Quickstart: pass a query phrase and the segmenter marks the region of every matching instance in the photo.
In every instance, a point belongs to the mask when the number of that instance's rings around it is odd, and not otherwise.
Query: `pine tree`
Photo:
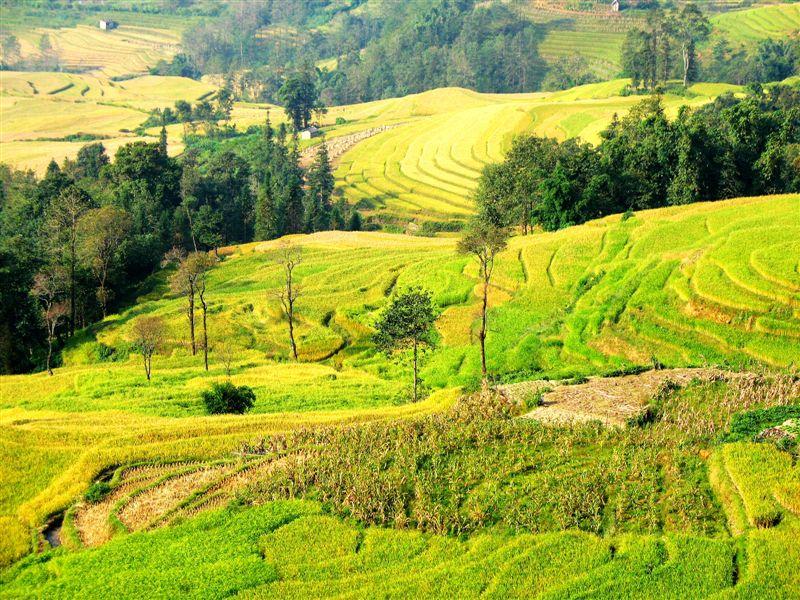
[[[362,227],[362,220],[360,214],[357,210],[353,210],[349,220],[348,227],[348,231],[361,231]]]
[[[167,155],[167,151],[168,143],[166,127],[163,123],[160,131],[159,142],[159,150],[162,155],[166,157]]]
[[[331,169],[327,145],[324,138],[308,174],[305,208],[304,230],[308,233],[330,229],[331,223],[331,198],[334,187],[334,178]]]

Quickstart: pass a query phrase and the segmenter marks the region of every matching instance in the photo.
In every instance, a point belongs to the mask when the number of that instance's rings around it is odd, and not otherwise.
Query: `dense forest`
[[[482,217],[497,226],[519,225],[524,230],[536,225],[553,230],[611,214],[709,200],[800,191],[800,91],[786,86],[775,86],[766,91],[758,88],[745,99],[726,94],[710,104],[693,110],[683,106],[676,120],[667,119],[659,97],[653,96],[641,102],[622,119],[615,119],[602,134],[602,143],[594,146],[571,139],[564,142],[528,135],[516,137],[504,162],[486,167],[480,181],[477,195]]]
[[[183,54],[154,68],[155,73],[194,76],[204,73],[228,73],[228,79],[237,94],[250,99],[274,101],[287,73],[298,70],[314,71],[323,100],[328,104],[345,104],[410,94],[442,86],[458,86],[485,92],[515,92],[562,89],[596,80],[581,56],[545,62],[538,49],[550,26],[525,19],[512,5],[479,3],[474,0],[428,0],[412,3],[385,3],[359,11],[359,0],[345,3],[309,2],[251,3],[204,22],[184,33]],[[679,9],[653,4],[648,12],[642,11],[644,26],[630,28],[620,56],[622,74],[651,89],[675,77],[690,81],[722,81],[741,84],[782,80],[797,72],[800,64],[800,40],[765,40],[751,46],[735,45],[724,38],[715,38],[712,46],[700,53],[700,44],[709,44],[710,24],[705,14],[691,3]],[[313,28],[321,21],[326,21],[326,28]]]
[[[77,330],[103,317],[158,268],[168,250],[214,250],[224,245],[329,229],[361,229],[361,216],[342,202],[331,202],[334,182],[324,141],[311,166],[301,168],[296,138],[290,137],[284,125],[274,129],[267,121],[248,152],[220,151],[201,158],[191,148],[178,159],[167,156],[165,131],[159,143],[133,142],[120,148],[111,162],[101,142],[84,145],[75,161],[51,162],[44,176],[38,180],[32,172],[0,167],[0,275],[4,282],[0,299],[0,371],[15,372],[44,367],[50,343],[61,344]]]

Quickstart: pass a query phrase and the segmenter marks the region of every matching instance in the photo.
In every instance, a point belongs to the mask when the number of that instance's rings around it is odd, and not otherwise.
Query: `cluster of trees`
[[[685,4],[682,8],[665,11],[657,8],[648,13],[645,27],[629,29],[621,53],[621,61],[625,75],[631,77],[633,88],[643,88],[651,91],[664,86],[673,78],[681,78],[685,87],[689,82],[701,80],[742,84],[782,81],[800,70],[800,41],[790,39],[776,40],[766,39],[754,45],[734,47],[724,38],[718,38],[701,62],[697,48],[708,39],[713,27],[704,13],[694,4]]]
[[[685,4],[680,10],[676,9],[666,12],[655,10],[649,12],[645,29],[633,29],[628,32],[622,51],[622,62],[625,73],[631,78],[634,89],[640,86],[652,90],[678,75],[682,78],[684,86],[696,79],[698,73],[697,54],[697,45],[706,39],[711,31],[711,24],[701,10],[694,4]]]
[[[531,135],[517,137],[504,162],[486,167],[479,183],[477,197],[482,219],[497,226],[519,225],[525,231],[534,224],[552,230],[615,213],[678,204],[743,196],[800,191],[800,91],[784,86],[775,86],[766,91],[758,90],[744,99],[726,95],[703,107],[693,110],[683,107],[675,120],[669,121],[658,96],[643,100],[621,120],[616,118],[602,134],[602,142],[596,147],[573,140],[563,142]]]
[[[175,102],[174,107],[157,108],[153,110],[148,118],[139,128],[140,130],[159,125],[163,126],[182,122],[184,129],[184,135],[197,132],[198,125],[202,125],[205,133],[213,136],[217,129],[219,121],[229,121],[234,102],[234,98],[229,88],[222,87],[215,95],[213,103],[210,99],[205,98],[196,102],[194,106],[186,100],[179,100]]]
[[[189,29],[184,35],[183,52],[170,63],[160,63],[153,72],[196,76],[200,73],[243,73],[234,86],[238,94],[258,100],[277,101],[286,70],[302,68],[322,59],[337,57],[337,66],[331,70],[317,70],[316,78],[326,104],[342,104],[408,94],[444,86],[465,86],[480,91],[515,92],[537,90],[548,68],[536,49],[546,29],[521,17],[508,6],[501,4],[484,5],[476,0],[432,0],[425,3],[388,3],[363,12],[352,11],[360,2],[338,3],[279,2],[255,1],[231,6],[221,17]],[[312,27],[323,20],[329,22],[324,33]]]
[[[81,328],[103,317],[159,266],[168,250],[174,248],[206,255],[223,245],[276,238],[289,233],[311,232],[329,229],[361,229],[361,217],[341,200],[332,203],[334,181],[324,141],[312,165],[306,170],[300,166],[296,138],[290,139],[284,125],[275,131],[267,121],[258,138],[256,150],[246,157],[230,151],[215,152],[203,160],[190,149],[179,159],[168,156],[165,130],[157,143],[136,142],[119,147],[112,164],[101,142],[84,145],[75,160],[66,160],[61,166],[52,160],[41,180],[30,171],[18,171],[0,165],[0,275],[4,283],[0,288],[0,371],[8,373],[50,367],[54,349]]]

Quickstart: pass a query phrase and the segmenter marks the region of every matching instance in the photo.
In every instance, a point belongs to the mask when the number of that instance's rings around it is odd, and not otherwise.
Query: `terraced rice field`
[[[184,460],[222,457],[249,436],[318,422],[365,420],[434,410],[452,400],[455,387],[473,381],[480,371],[479,355],[470,337],[477,316],[476,269],[472,261],[455,253],[455,240],[372,233],[328,232],[291,239],[304,247],[304,259],[296,274],[305,293],[298,303],[300,364],[289,363],[286,327],[269,292],[280,285],[279,269],[272,261],[277,242],[251,244],[222,251],[226,259],[212,272],[207,296],[210,304],[211,371],[206,375],[188,349],[183,303],[160,286],[133,307],[82,334],[63,352],[65,365],[53,375],[6,376],[0,382],[0,478],[4,483],[0,509],[11,543],[26,545],[26,528],[69,504],[101,470],[111,465],[150,460]],[[592,375],[637,365],[750,367],[757,364],[789,369],[800,362],[800,195],[735,200],[645,211],[623,222],[618,215],[557,232],[513,238],[499,260],[490,300],[489,369],[497,376],[510,381]],[[442,343],[423,365],[423,380],[438,392],[425,404],[405,405],[408,368],[388,361],[370,345],[370,326],[393,289],[418,284],[431,288],[442,313],[438,326]],[[236,350],[231,380],[255,388],[255,413],[246,417],[203,418],[199,392],[226,374],[215,348],[222,337]],[[170,326],[169,347],[154,359],[154,379],[147,385],[138,355],[127,356],[130,330],[137,317],[156,314],[164,317]],[[116,350],[119,362],[100,362],[100,343]]]
[[[43,36],[47,36],[59,64],[69,70],[92,71],[108,76],[136,73],[144,73],[160,59],[170,59],[179,49],[180,35],[172,30],[127,25],[123,24],[117,29],[106,31],[101,30],[95,25],[79,25],[75,27],[53,29],[49,28],[37,28],[16,32],[20,40],[23,58],[40,57],[39,42]]]
[[[42,174],[51,158],[60,162],[67,157],[73,158],[86,142],[62,141],[58,139],[81,133],[99,136],[111,156],[119,146],[138,140],[155,141],[156,137],[138,137],[132,133],[147,117],[150,110],[171,105],[178,99],[194,101],[215,91],[216,86],[180,77],[158,77],[147,75],[118,83],[98,73],[84,74],[3,71],[0,75],[0,114],[3,124],[0,140],[2,147],[2,161],[20,168],[31,168]],[[172,131],[170,152],[177,153],[182,149],[181,138]]]
[[[728,12],[712,17],[712,23],[717,33],[726,37],[733,42],[753,42],[763,39],[781,39],[800,32],[800,3],[780,4],[758,7],[740,11]]]
[[[342,115],[375,115],[365,117],[363,123],[392,123],[400,126],[364,141],[343,156],[336,174],[337,184],[348,200],[367,212],[376,211],[393,216],[401,223],[409,218],[441,220],[462,219],[473,212],[473,194],[482,169],[487,164],[501,160],[514,135],[530,131],[560,139],[575,137],[591,142],[599,141],[599,135],[614,115],[624,115],[640,98],[619,96],[627,80],[598,83],[552,94],[480,94],[456,88],[436,90],[392,101],[381,101],[365,111],[368,105],[344,108]],[[734,86],[705,87],[701,85],[691,90],[697,95],[689,99],[667,96],[665,103],[670,114],[676,114],[679,106],[685,104],[696,106],[709,101],[724,90],[736,90]]]
[[[157,503],[157,520],[173,517],[177,526],[132,536],[118,535],[97,549],[23,562],[3,575],[6,593],[26,595],[33,589],[52,598],[99,593],[124,576],[125,586],[116,589],[121,598],[158,594],[204,595],[237,592],[247,598],[365,597],[388,596],[587,598],[657,597],[662,598],[752,598],[789,597],[800,583],[796,566],[800,560],[795,540],[800,531],[799,506],[785,500],[782,490],[791,488],[796,499],[800,470],[786,463],[788,455],[764,444],[740,443],[721,446],[711,458],[711,477],[727,516],[738,527],[733,538],[712,538],[689,534],[596,536],[578,531],[537,534],[518,534],[490,531],[462,539],[407,531],[357,526],[323,514],[319,505],[309,502],[274,502],[245,510],[219,510],[197,515],[182,524],[180,511]],[[125,510],[141,496],[170,493],[162,490],[181,477],[193,476],[201,495],[185,497],[184,508],[225,482],[225,466],[178,465],[144,467],[117,472],[115,493],[96,508],[124,532]],[[86,509],[79,506],[74,521],[68,518],[66,540],[74,545],[86,544]],[[781,516],[778,522],[765,527],[753,519],[764,510]],[[215,473],[200,484],[202,471]],[[209,571],[197,578],[198,570]]]

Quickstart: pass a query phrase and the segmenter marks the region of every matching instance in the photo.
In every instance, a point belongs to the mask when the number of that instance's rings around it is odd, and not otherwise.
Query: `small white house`
[[[299,134],[300,139],[307,140],[321,135],[320,130],[314,126],[310,126],[305,129],[301,130]]]
[[[614,12],[619,12],[620,10],[620,0],[612,0],[611,5],[611,11]]]
[[[118,28],[118,22],[111,20],[99,20],[99,28],[102,30],[112,30]]]

